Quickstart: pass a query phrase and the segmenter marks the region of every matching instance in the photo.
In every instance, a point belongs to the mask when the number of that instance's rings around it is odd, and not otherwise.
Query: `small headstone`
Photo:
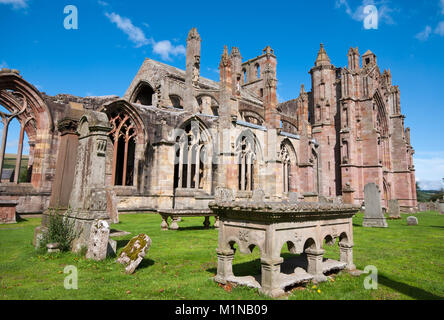
[[[300,201],[299,198],[299,193],[294,192],[290,192],[288,196],[288,201],[291,203],[296,203]]]
[[[422,202],[418,205],[419,212],[426,212],[427,210],[427,204]]]
[[[220,187],[216,187],[215,192],[215,201],[218,202],[230,202],[235,200],[235,198],[233,194],[233,191],[230,189]]]
[[[109,225],[106,221],[102,220],[95,220],[91,226],[90,237],[88,243],[88,250],[86,256],[87,259],[92,259],[98,261],[104,260],[107,256],[109,239],[110,229]]]
[[[372,227],[387,228],[388,226],[384,215],[382,209],[381,204],[381,200],[380,191],[378,187],[375,183],[370,183],[365,186],[364,192],[365,200],[365,212],[363,224],[364,227]]]
[[[418,219],[416,217],[412,216],[411,216],[407,218],[407,225],[410,226],[414,226],[418,225]]]
[[[34,233],[33,242],[32,242],[34,247],[37,249],[41,247],[41,244],[45,235],[48,231],[48,228],[43,226],[39,226],[35,228]]]
[[[265,200],[265,194],[263,190],[259,189],[255,190],[254,189],[251,200],[252,201],[256,203],[263,203]]]
[[[145,256],[149,249],[151,245],[151,239],[145,234],[140,234],[130,240],[130,241],[121,252],[117,261],[122,264],[126,267],[125,269],[127,274],[132,274],[141,262]]]
[[[59,245],[60,247],[59,243],[49,243],[45,246],[47,246],[48,252],[49,253],[53,253],[60,252]]]
[[[399,201],[397,200],[389,200],[389,212],[388,210],[389,218],[392,219],[399,219],[401,218],[400,211]]]

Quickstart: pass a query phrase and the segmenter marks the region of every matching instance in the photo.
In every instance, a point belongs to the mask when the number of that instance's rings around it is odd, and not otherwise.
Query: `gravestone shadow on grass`
[[[378,282],[383,285],[388,287],[398,292],[408,296],[414,299],[421,300],[443,300],[444,297],[438,296],[434,294],[424,290],[404,283],[393,280],[384,275],[378,274]]]

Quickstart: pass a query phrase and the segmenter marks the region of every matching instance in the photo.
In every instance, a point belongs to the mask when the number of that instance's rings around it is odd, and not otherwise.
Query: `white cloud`
[[[185,55],[186,53],[186,49],[183,45],[173,46],[169,40],[165,40],[154,43],[153,48],[153,52],[160,55],[164,60],[171,60],[170,55],[176,56],[179,55]]]
[[[444,16],[444,0],[440,0],[441,14],[443,14]]]
[[[140,28],[135,26],[130,19],[121,16],[115,13],[104,13],[112,23],[116,24],[118,28],[128,35],[130,41],[136,44],[136,47],[141,47],[147,45],[153,45],[153,53],[160,55],[163,60],[171,61],[171,56],[177,56],[186,54],[186,48],[182,45],[173,46],[170,40],[164,40],[157,42],[152,38],[147,39],[144,32]],[[146,26],[150,26],[148,24],[144,23],[142,24]]]
[[[105,6],[109,6],[109,4],[108,3],[104,1],[98,0],[98,4],[105,7]]]
[[[0,62],[0,69],[4,68],[8,68],[8,65],[4,60]]]
[[[351,16],[353,15],[353,12],[350,7],[347,1],[348,0],[337,0],[336,3],[336,8],[339,8],[344,7],[346,11],[347,14]]]
[[[0,4],[12,5],[14,9],[25,8],[29,7],[27,2],[30,0],[0,0]]]
[[[436,28],[434,32],[436,34],[440,36],[444,36],[444,21],[441,21]]]
[[[118,28],[128,35],[130,41],[136,44],[136,47],[140,47],[148,44],[151,42],[145,36],[144,32],[139,28],[133,25],[132,21],[129,19],[121,16],[115,13],[105,13],[106,17],[113,23],[116,24]]]
[[[416,169],[416,177],[422,189],[431,190],[438,190],[444,187],[443,179],[444,177],[444,151],[437,152],[419,152],[417,157],[415,156],[414,162]]]
[[[428,40],[429,37],[432,32],[432,28],[430,26],[426,26],[425,30],[415,35],[415,39],[416,38],[421,41],[424,41]]]
[[[336,8],[344,7],[347,14],[353,19],[357,21],[363,22],[367,15],[364,12],[364,8],[368,5],[374,5],[378,10],[379,23],[385,23],[391,25],[396,24],[392,16],[393,12],[398,11],[390,7],[390,0],[363,0],[361,5],[355,10],[352,10],[347,0],[336,0]]]
[[[442,189],[443,187],[444,189],[444,183],[438,180],[432,181],[427,180],[421,181],[418,180],[419,185],[421,190],[435,190],[437,191]]]

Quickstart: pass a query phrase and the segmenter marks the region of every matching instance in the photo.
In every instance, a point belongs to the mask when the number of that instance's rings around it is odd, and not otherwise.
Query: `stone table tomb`
[[[292,203],[284,202],[280,203],[243,201],[217,201],[210,203],[210,207],[215,214],[219,216],[219,236],[217,253],[218,259],[218,266],[215,281],[224,284],[229,282],[256,288],[268,296],[277,297],[283,294],[286,287],[313,280],[320,282],[326,280],[324,273],[343,269],[354,270],[352,249],[354,244],[352,218],[359,210],[359,207],[350,204],[318,203]],[[236,277],[233,273],[232,267],[236,243],[241,253],[247,254],[252,252],[255,247],[259,248],[261,255],[261,275],[256,277]],[[323,243],[334,244],[339,238],[340,261],[331,260],[323,258],[324,252]],[[290,261],[285,261],[281,256],[281,249],[286,244],[290,252],[296,255],[301,254]]]

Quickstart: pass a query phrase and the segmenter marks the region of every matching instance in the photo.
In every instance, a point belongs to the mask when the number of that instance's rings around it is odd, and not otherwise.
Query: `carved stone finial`
[[[197,28],[192,28],[189,33],[188,36],[187,41],[193,40],[194,39],[200,41],[201,41],[201,39],[199,33],[197,32]]]

